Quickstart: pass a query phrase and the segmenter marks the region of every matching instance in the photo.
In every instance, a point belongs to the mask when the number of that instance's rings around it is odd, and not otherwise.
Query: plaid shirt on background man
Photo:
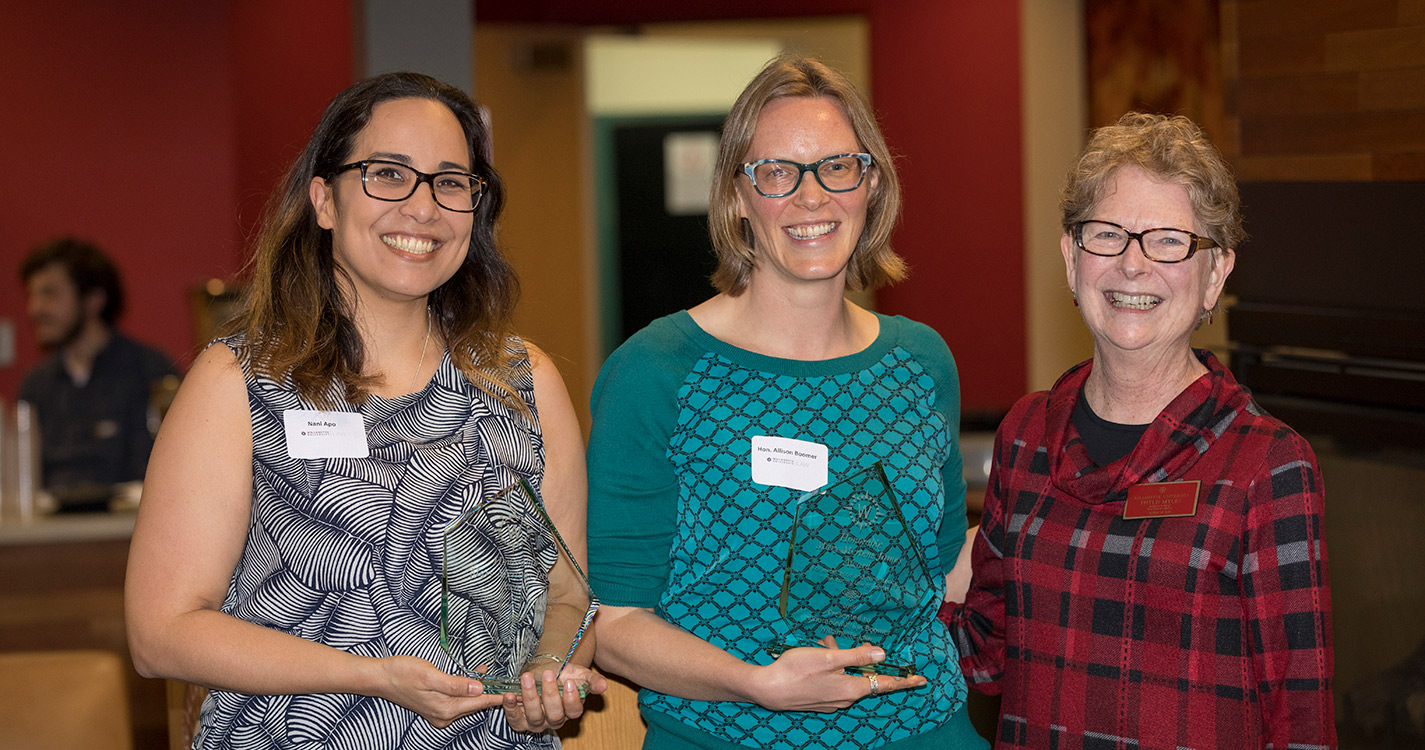
[[[1152,422],[1131,455],[1103,468],[1092,464],[1070,419],[1092,363],[1069,370],[1051,390],[1022,398],[1000,426],[982,525],[973,547],[974,582],[964,606],[945,605],[940,616],[955,632],[968,682],[979,691],[1003,694],[996,747],[1077,749],[1116,748],[1324,748],[1336,746],[1331,690],[1332,654],[1321,479],[1313,452],[1303,438],[1263,412],[1209,352],[1197,353],[1210,372],[1186,389]],[[1127,490],[1138,483],[1200,480],[1195,516],[1123,520]]]

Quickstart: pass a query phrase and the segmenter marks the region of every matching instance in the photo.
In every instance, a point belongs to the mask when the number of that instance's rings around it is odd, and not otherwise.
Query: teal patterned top
[[[938,586],[963,542],[966,525],[961,458],[958,447],[959,391],[953,360],[943,340],[930,328],[901,317],[878,316],[881,330],[873,344],[860,353],[824,361],[781,360],[735,348],[707,334],[684,312],[657,320],[618,349],[605,364],[593,392],[594,425],[589,450],[589,536],[591,575],[600,599],[610,605],[653,608],[661,617],[750,663],[771,663],[763,647],[787,631],[777,612],[782,567],[799,491],[753,483],[750,469],[751,438],[762,435],[818,442],[828,447],[831,482],[882,460]],[[639,701],[653,733],[704,747],[825,748],[848,746],[913,748],[969,730],[963,709],[965,686],[949,631],[932,618],[908,639],[910,657],[930,682],[926,688],[867,698],[836,713],[776,712],[748,703],[696,701],[644,690]]]

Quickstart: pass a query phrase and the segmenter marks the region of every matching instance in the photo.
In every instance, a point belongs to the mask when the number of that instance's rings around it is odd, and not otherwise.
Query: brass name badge
[[[1200,482],[1196,480],[1171,482],[1138,484],[1129,488],[1123,515],[1124,520],[1172,517],[1189,517],[1195,515],[1200,486]]]

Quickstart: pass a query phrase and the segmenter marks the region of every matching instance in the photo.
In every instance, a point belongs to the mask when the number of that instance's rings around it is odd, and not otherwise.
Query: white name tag
[[[283,412],[284,424],[288,453],[290,457],[300,459],[331,458],[367,458],[369,453],[362,415],[358,413],[308,410],[288,410]]]
[[[791,488],[802,491],[811,491],[825,486],[828,481],[828,448],[820,443],[768,436],[754,436],[751,440],[751,475],[754,482],[765,485]]]

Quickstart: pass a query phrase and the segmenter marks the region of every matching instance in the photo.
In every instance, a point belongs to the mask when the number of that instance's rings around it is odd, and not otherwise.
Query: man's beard
[[[85,323],[83,316],[76,316],[57,339],[39,342],[42,348],[48,352],[59,351],[78,341]]]

